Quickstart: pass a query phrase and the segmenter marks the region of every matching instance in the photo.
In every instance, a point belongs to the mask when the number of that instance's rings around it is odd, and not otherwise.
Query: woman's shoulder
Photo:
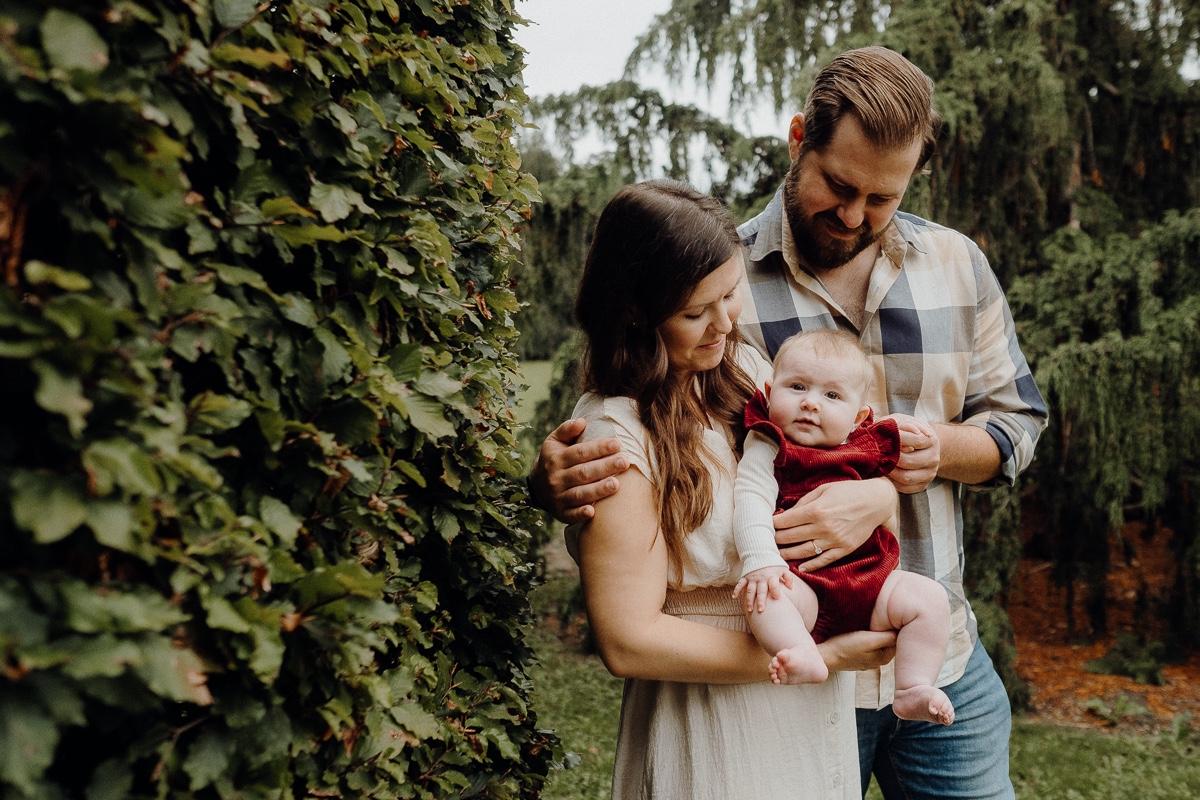
[[[606,422],[628,430],[632,433],[644,434],[644,427],[640,420],[637,401],[630,397],[601,395],[593,392],[587,392],[579,398],[572,415],[575,418],[583,418],[590,422]]]
[[[738,364],[752,380],[757,388],[762,389],[766,381],[770,379],[773,371],[771,364],[754,346],[742,340],[736,345],[735,358]]]
[[[625,396],[607,396],[589,392],[584,394],[576,404],[572,418],[583,418],[588,422],[580,441],[612,437],[618,440],[622,450],[630,457],[631,463],[648,476],[652,474],[651,467],[653,460],[650,452],[648,431],[641,421],[636,400]]]

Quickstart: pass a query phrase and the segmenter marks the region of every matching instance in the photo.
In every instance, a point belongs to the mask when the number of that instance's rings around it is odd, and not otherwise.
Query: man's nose
[[[850,230],[856,229],[863,224],[865,213],[865,199],[860,198],[842,203],[838,210],[838,216],[844,227]]]

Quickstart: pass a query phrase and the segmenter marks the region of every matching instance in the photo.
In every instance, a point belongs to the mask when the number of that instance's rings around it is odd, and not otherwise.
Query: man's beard
[[[873,232],[865,221],[857,228],[851,230],[844,227],[834,209],[809,215],[798,200],[799,162],[790,167],[785,183],[784,204],[787,220],[797,252],[804,266],[815,272],[824,272],[844,265],[877,240],[882,232]],[[830,228],[840,233],[856,233],[853,239],[834,238],[827,233]]]

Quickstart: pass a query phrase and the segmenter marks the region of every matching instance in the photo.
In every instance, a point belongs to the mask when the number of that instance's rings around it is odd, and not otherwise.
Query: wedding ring
[[[819,545],[816,540],[811,540],[814,548],[814,555],[819,556],[823,553],[822,549]]]

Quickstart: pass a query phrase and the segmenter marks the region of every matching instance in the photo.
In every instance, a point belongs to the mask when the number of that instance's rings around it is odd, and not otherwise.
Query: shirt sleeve
[[[778,491],[778,484],[774,475],[774,461],[779,448],[776,442],[757,432],[751,431],[746,438],[742,457],[738,464],[734,493],[734,539],[739,558],[742,564],[740,575],[768,566],[786,566],[786,562],[779,553],[774,537],[773,517]]]
[[[976,325],[962,423],[983,428],[994,440],[999,450],[1001,463],[1000,473],[990,484],[1005,482],[1011,485],[1032,460],[1036,443],[1047,422],[1046,405],[1019,345],[1011,312],[998,282],[983,253],[972,243],[970,247],[977,288]]]
[[[575,406],[572,417],[586,419],[587,424],[580,441],[588,441],[611,437],[617,439],[621,451],[627,458],[631,466],[636,468],[649,480],[653,482],[652,457],[648,447],[648,437],[637,413],[636,401],[626,397],[605,397],[589,393],[584,395]],[[575,523],[565,527],[564,536],[567,550],[574,560],[579,563],[579,538],[586,523]]]

